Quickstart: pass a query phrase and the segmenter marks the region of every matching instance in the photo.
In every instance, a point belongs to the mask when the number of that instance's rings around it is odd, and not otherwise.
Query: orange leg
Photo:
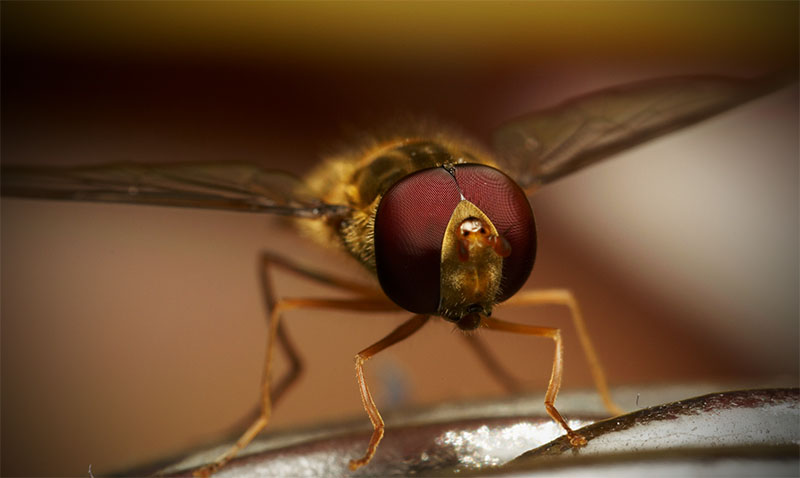
[[[563,347],[560,329],[533,326],[508,322],[489,317],[484,319],[483,324],[489,329],[549,338],[555,341],[555,353],[551,377],[547,389],[544,402],[547,412],[566,432],[572,446],[582,446],[586,444],[586,439],[573,431],[555,407],[554,403],[561,385],[563,368]]]
[[[384,434],[384,422],[377,408],[364,378],[363,364],[371,357],[381,351],[405,339],[420,329],[429,319],[429,315],[416,315],[401,325],[384,338],[358,353],[355,358],[357,380],[363,405],[373,426],[373,433],[366,451],[363,457],[349,461],[349,468],[353,471],[367,464],[372,458]]]
[[[621,415],[625,412],[612,400],[604,373],[591,341],[578,304],[571,291],[564,289],[550,289],[546,290],[537,290],[521,291],[504,304],[519,306],[552,304],[568,306],[569,310],[587,361],[591,371],[596,388],[608,411],[613,415]]]
[[[212,463],[196,470],[194,476],[208,476],[218,470],[228,462],[240,451],[249,444],[258,433],[268,424],[272,408],[271,380],[272,372],[273,346],[279,334],[282,313],[289,310],[314,308],[362,311],[398,311],[397,306],[385,298],[329,299],[307,298],[288,298],[275,301],[271,296],[266,295],[267,304],[270,308],[268,333],[262,385],[262,400],[260,414],[234,445]],[[286,347],[288,341],[282,344]],[[287,384],[281,392],[286,390]],[[271,294],[271,289],[266,290]]]
[[[351,281],[305,267],[282,256],[269,252],[261,252],[259,263],[260,280],[267,318],[271,317],[276,301],[271,279],[270,271],[273,267],[278,268],[330,287],[356,293],[360,297],[371,297],[378,298],[383,297],[382,293],[375,289],[360,283]],[[303,369],[301,357],[292,343],[284,324],[280,320],[277,331],[277,339],[289,362],[289,369],[281,379],[276,382],[271,391],[271,398],[273,406],[277,404],[287,391],[301,376]]]

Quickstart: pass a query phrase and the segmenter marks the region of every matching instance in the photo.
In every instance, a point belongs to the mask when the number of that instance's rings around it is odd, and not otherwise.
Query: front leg
[[[356,375],[363,405],[373,426],[373,433],[365,453],[360,459],[354,459],[349,462],[349,468],[354,471],[370,462],[384,434],[384,423],[366,383],[363,366],[364,362],[377,353],[405,339],[420,329],[429,319],[429,315],[416,315],[402,324],[388,335],[374,344],[358,353],[355,358],[356,368]]]
[[[544,404],[547,412],[566,432],[572,446],[579,447],[586,444],[586,439],[572,430],[555,406],[555,400],[561,385],[563,370],[563,345],[560,330],[555,328],[530,326],[531,325],[512,323],[493,318],[488,317],[484,319],[484,324],[488,329],[549,338],[555,342],[555,351],[551,375],[545,396]]]
[[[266,427],[270,419],[272,408],[272,398],[271,387],[273,352],[283,312],[296,309],[324,309],[362,311],[398,311],[397,306],[386,298],[380,299],[369,298],[349,299],[291,298],[278,300],[273,307],[270,317],[262,384],[262,400],[260,414],[241,437],[226,452],[221,455],[212,463],[193,471],[193,476],[206,477],[217,471],[232,459],[254,439],[256,435]]]

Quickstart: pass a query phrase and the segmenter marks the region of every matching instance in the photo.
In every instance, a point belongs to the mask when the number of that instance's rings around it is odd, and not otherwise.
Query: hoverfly
[[[536,227],[528,197],[538,188],[648,139],[692,124],[776,89],[784,82],[776,79],[745,80],[697,76],[655,79],[600,90],[508,122],[494,133],[494,153],[487,153],[467,139],[424,125],[412,125],[408,130],[367,141],[346,154],[328,159],[303,180],[286,173],[243,163],[178,163],[170,165],[123,164],[68,168],[3,167],[2,194],[6,196],[212,208],[277,214],[292,217],[297,227],[329,247],[344,250],[376,277],[379,286],[366,285],[307,268],[279,255],[264,254],[262,277],[269,321],[260,416],[224,455],[195,473],[207,476],[226,464],[268,424],[273,406],[299,376],[299,357],[290,343],[281,317],[290,310],[316,308],[362,311],[407,311],[415,314],[392,332],[356,355],[356,375],[362,402],[374,429],[364,455],[350,460],[352,471],[370,463],[384,434],[384,424],[364,376],[364,363],[372,356],[417,332],[433,316],[441,317],[465,333],[484,361],[488,360],[472,332],[481,328],[551,338],[556,346],[551,375],[545,398],[545,410],[565,431],[572,446],[581,447],[587,440],[569,426],[554,405],[561,384],[563,347],[559,329],[511,323],[491,316],[495,306],[503,301],[513,305],[559,304],[569,307],[599,393],[611,414],[622,412],[612,401],[575,298],[566,290],[520,291],[533,267],[536,251]],[[276,298],[267,271],[277,267],[353,294],[350,299]],[[288,353],[293,368],[273,386],[272,363],[276,343]]]

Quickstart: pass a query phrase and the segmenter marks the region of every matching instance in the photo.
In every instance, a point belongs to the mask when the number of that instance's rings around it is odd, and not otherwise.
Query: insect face
[[[388,190],[381,200],[375,220],[375,248],[377,273],[382,289],[395,303],[412,312],[439,315],[455,323],[463,330],[471,330],[480,326],[480,317],[490,315],[494,304],[510,297],[524,284],[531,271],[535,255],[536,239],[534,220],[527,198],[518,186],[502,172],[488,166],[473,164],[458,165],[426,169],[405,177]]]

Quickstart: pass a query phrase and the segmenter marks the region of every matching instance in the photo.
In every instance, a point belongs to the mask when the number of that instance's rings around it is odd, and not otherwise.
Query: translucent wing
[[[264,212],[299,217],[340,216],[348,210],[347,206],[325,204],[308,191],[299,179],[286,172],[265,169],[253,164],[237,162],[211,162],[207,163],[141,164],[122,163],[97,166],[65,168],[53,167],[3,167],[0,181],[2,196],[88,201],[97,201]]]
[[[558,106],[529,114],[504,124],[495,132],[493,142],[503,167],[529,194],[540,185],[548,183],[655,137],[695,123],[777,89],[794,79],[789,77],[750,80],[707,76],[691,76],[655,79],[617,86],[570,99]]]

